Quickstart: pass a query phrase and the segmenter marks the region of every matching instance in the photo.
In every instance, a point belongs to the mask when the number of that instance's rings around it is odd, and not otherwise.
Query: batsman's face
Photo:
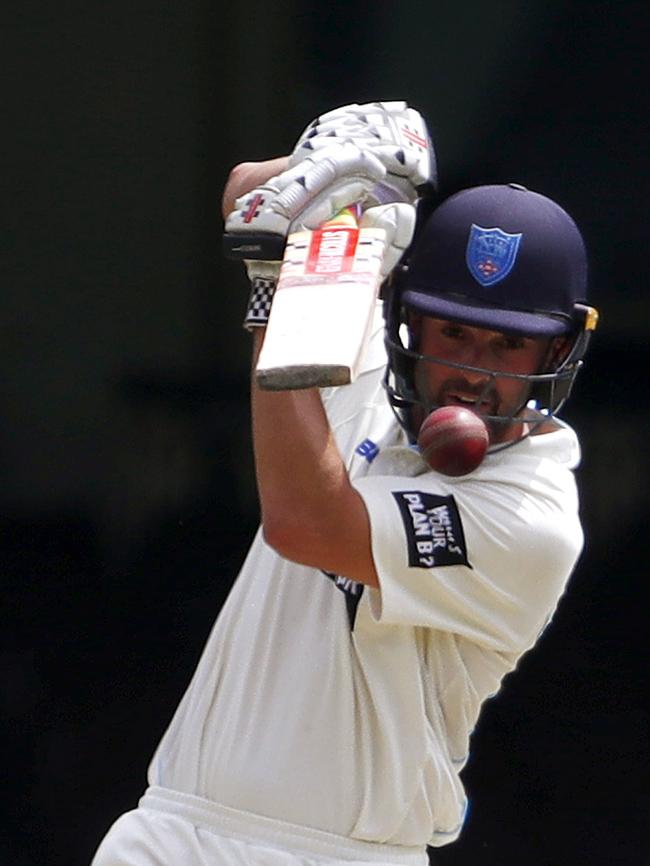
[[[430,317],[419,317],[411,322],[411,330],[415,332],[419,353],[437,359],[437,363],[417,361],[415,376],[417,391],[424,404],[428,406],[463,405],[483,416],[515,416],[527,400],[531,385],[524,380],[499,376],[504,373],[525,376],[541,372],[547,366],[552,342],[549,338],[536,338],[511,335]],[[491,422],[487,419],[492,442],[511,440],[521,435],[521,422]],[[445,362],[479,369],[473,370],[447,366]]]

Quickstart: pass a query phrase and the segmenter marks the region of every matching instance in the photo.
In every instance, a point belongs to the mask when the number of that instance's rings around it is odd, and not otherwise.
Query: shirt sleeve
[[[521,652],[532,646],[554,611],[582,547],[582,530],[570,495],[565,509],[556,498],[549,498],[523,486],[441,478],[433,472],[413,478],[374,476],[358,479],[354,484],[364,501],[370,519],[372,552],[381,587],[371,592],[370,604],[373,618],[382,624],[420,626],[455,633],[483,646],[501,652]]]

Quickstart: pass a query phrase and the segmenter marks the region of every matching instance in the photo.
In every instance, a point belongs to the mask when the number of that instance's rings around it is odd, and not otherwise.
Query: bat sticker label
[[[453,496],[446,496],[419,491],[392,492],[403,520],[407,544],[409,565],[413,567],[428,568],[453,565],[463,565],[472,567],[467,558],[466,544],[460,515]]]
[[[356,226],[330,225],[314,231],[312,237],[306,265],[306,273],[327,274],[351,271],[359,235],[359,230]]]

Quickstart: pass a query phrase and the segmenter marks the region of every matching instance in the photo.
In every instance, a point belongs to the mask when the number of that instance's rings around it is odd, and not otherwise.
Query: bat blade
[[[354,206],[346,209],[318,229],[295,232],[289,235],[264,341],[256,367],[256,381],[261,388],[268,390],[288,390],[349,384],[356,378],[367,342],[381,279],[381,267],[385,244],[385,230],[375,228],[360,228],[357,221],[358,209]]]

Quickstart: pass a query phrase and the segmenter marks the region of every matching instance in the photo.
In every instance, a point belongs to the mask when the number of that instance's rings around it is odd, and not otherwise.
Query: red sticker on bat
[[[324,274],[333,274],[351,271],[353,265],[359,234],[359,228],[351,226],[335,225],[322,227],[313,232],[305,268],[305,273]]]

